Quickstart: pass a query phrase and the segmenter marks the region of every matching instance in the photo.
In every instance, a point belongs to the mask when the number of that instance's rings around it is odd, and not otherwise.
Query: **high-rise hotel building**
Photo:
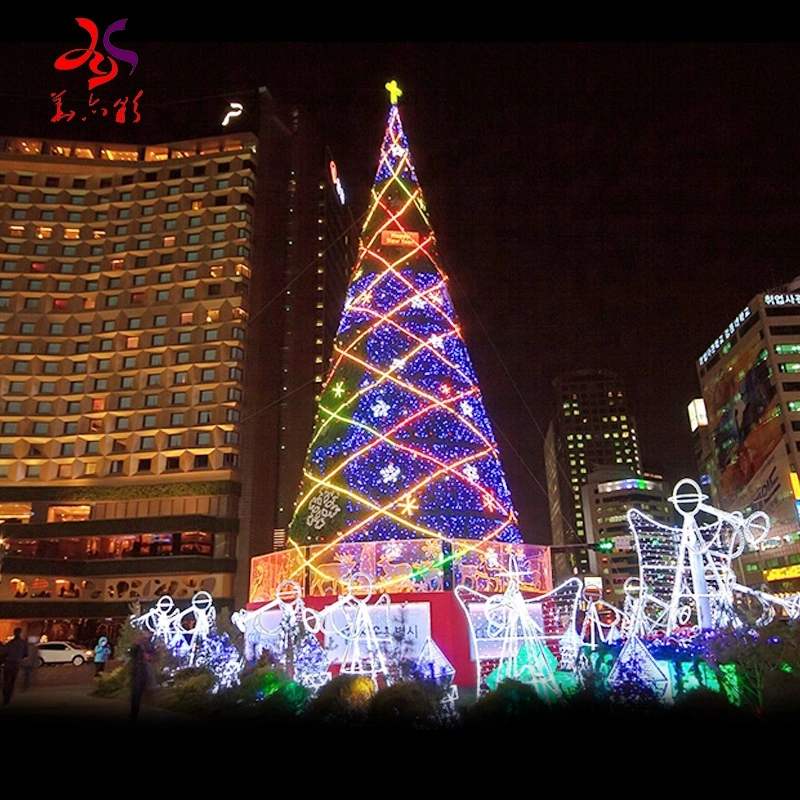
[[[711,442],[711,458],[704,454],[699,469],[711,477],[706,489],[713,504],[727,512],[741,511],[744,515],[764,510],[771,519],[770,536],[742,556],[737,567],[739,579],[777,594],[800,592],[800,482],[798,476],[800,465],[800,278],[789,283],[754,296],[698,359],[696,365]]]
[[[586,526],[581,491],[591,472],[601,466],[623,466],[640,475],[642,471],[634,418],[630,411],[621,377],[612,371],[584,369],[558,376],[553,382],[557,403],[556,412],[548,428],[545,440],[545,463],[552,532],[554,580],[559,581],[577,574],[586,574],[592,570],[588,551],[579,546],[587,542]]]
[[[153,602],[165,594],[184,604],[199,590],[209,590],[219,606],[232,609],[246,603],[250,557],[270,551],[291,509],[312,424],[314,403],[331,348],[325,313],[338,316],[356,239],[329,154],[298,109],[280,109],[265,90],[252,93],[248,130],[209,125],[202,136],[165,143],[125,145],[54,137],[0,137],[0,536],[0,635],[21,623],[34,633],[86,640],[124,620],[134,602]]]

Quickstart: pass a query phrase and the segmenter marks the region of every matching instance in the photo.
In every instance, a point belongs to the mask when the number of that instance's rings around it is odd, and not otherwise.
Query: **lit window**
[[[52,237],[52,228],[45,226],[38,226],[36,229],[36,238],[41,239],[48,239]]]
[[[66,228],[64,231],[64,238],[66,239],[75,240],[80,238],[80,230],[76,228]]]

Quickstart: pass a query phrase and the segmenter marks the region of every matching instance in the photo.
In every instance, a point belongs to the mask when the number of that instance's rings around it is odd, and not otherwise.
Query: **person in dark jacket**
[[[131,692],[130,722],[135,723],[138,719],[140,707],[143,699],[147,692],[151,689],[153,680],[151,669],[151,663],[155,657],[155,649],[150,631],[144,631],[137,639],[130,650]]]
[[[17,677],[23,662],[27,655],[28,648],[27,644],[21,635],[23,629],[19,627],[14,629],[13,638],[7,642],[5,650],[5,657],[3,675],[3,705],[8,705],[12,697]]]

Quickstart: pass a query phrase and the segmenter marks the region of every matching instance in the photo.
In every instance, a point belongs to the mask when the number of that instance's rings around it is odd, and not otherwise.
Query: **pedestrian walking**
[[[106,636],[100,636],[94,650],[95,678],[99,677],[104,672],[106,664],[112,653],[112,649]]]
[[[23,629],[17,626],[14,630],[12,639],[7,642],[5,650],[5,656],[3,676],[3,705],[8,705],[13,694],[18,674],[28,651],[28,645],[21,635]]]
[[[133,723],[137,721],[142,700],[152,686],[151,662],[155,659],[155,648],[152,641],[152,635],[150,631],[144,631],[137,639],[130,650],[131,676],[131,695],[130,722]]]
[[[27,654],[22,663],[23,682],[22,689],[25,691],[29,689],[33,681],[34,675],[40,664],[39,645],[39,637],[35,636],[28,636],[28,647]]]

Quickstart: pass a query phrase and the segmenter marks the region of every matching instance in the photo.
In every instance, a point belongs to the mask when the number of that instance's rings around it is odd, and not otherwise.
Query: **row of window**
[[[210,455],[194,455],[191,468],[197,470],[212,469]],[[107,475],[118,475],[125,474],[125,461],[120,459],[108,461]],[[42,478],[44,464],[27,464],[25,468],[25,478]],[[138,459],[136,473],[149,473],[154,471],[154,459],[148,458]],[[74,463],[58,465],[56,474],[57,478],[68,478],[75,477],[73,468]],[[225,452],[222,456],[222,468],[236,468],[238,464],[238,454]],[[167,457],[164,461],[164,471],[178,471],[182,469],[180,457]],[[90,462],[83,465],[83,476],[98,475],[97,463]],[[9,479],[11,475],[10,465],[0,465],[0,479]]]
[[[169,403],[174,406],[197,405],[203,405],[218,402],[213,389],[197,391],[195,398],[190,403],[188,392],[172,392]],[[6,416],[18,415],[22,416],[25,410],[25,405],[23,401],[9,400],[5,404],[5,412]],[[55,404],[51,401],[40,401],[36,403],[35,414],[52,416],[55,412]],[[67,402],[59,414],[70,415],[82,413],[82,401],[76,400]],[[142,407],[160,407],[163,403],[162,396],[158,394],[145,394],[142,399]],[[94,413],[107,410],[110,406],[105,397],[91,399],[91,405],[88,413]],[[133,408],[134,397],[130,394],[117,398],[117,409],[121,410]],[[225,400],[229,402],[240,402],[242,398],[242,391],[236,387],[229,387],[226,393]],[[211,412],[203,411],[198,413],[198,424],[209,424],[212,420]]]
[[[111,429],[117,431],[186,427],[190,425],[187,416],[184,412],[170,413],[168,425],[165,418],[159,426],[158,414],[143,414],[137,419],[132,416],[123,416],[91,420],[86,425],[80,426],[78,421],[58,421],[59,425],[63,423],[63,432],[56,434],[51,429],[51,422],[35,422],[31,423],[7,420],[0,425],[0,434],[7,436],[34,435],[47,436],[67,436],[91,433],[105,433],[104,428],[107,420],[111,420]],[[236,409],[226,407],[224,417],[225,423],[238,423],[242,414]],[[212,424],[212,411],[198,412],[198,424]]]
[[[169,253],[159,253],[159,264],[167,264],[185,261],[189,262],[201,260],[202,249],[195,250],[176,250]],[[110,252],[121,253],[136,250],[150,250],[149,240],[144,240],[136,243],[136,247],[130,247],[124,242],[114,243]],[[6,254],[23,255],[23,243],[6,242],[4,250]],[[44,244],[34,244],[33,249],[33,256],[51,255],[51,249],[56,245]],[[212,259],[221,259],[226,257],[226,247],[211,247],[208,257]],[[61,256],[78,256],[77,247],[64,245],[61,249]],[[250,249],[244,245],[237,245],[232,255],[250,257]],[[104,245],[91,246],[89,255],[104,255],[109,249]],[[149,266],[148,257],[144,256],[134,262],[136,267]],[[231,243],[223,231],[218,233],[224,234],[212,241]],[[247,234],[241,234],[236,238],[247,238]],[[52,254],[59,255],[54,250]],[[245,229],[237,229],[241,232]]]
[[[57,457],[69,457],[77,455],[101,455],[101,440],[78,440],[78,443],[84,445],[76,450],[75,441],[61,443]],[[175,449],[187,446],[186,441],[189,437],[189,433],[173,433],[166,436],[162,443],[162,449]],[[194,446],[214,446],[213,431],[196,431],[194,438]],[[156,437],[152,435],[139,436],[137,451],[149,451],[156,450]],[[235,431],[222,431],[222,442],[226,445],[239,445],[239,433]],[[0,458],[14,458],[15,445],[11,443],[0,443]],[[22,458],[41,458],[46,457],[40,445],[33,445]],[[111,446],[113,452],[125,451],[127,448],[122,440],[114,440]]]
[[[0,263],[0,273],[48,273],[48,263],[44,261],[32,261],[27,264],[22,260],[5,260]],[[60,262],[52,265],[58,267],[53,273],[66,274],[100,273],[102,265],[98,262]],[[227,272],[238,278],[249,278],[252,270],[245,264],[236,262]],[[212,278],[219,278],[225,276],[227,264],[211,264],[208,275]],[[125,259],[119,258],[110,260],[107,266],[107,271],[117,271],[126,269]],[[131,265],[135,269],[143,268],[148,266],[148,256],[141,256],[135,258]],[[133,275],[133,285],[143,285],[146,279],[145,275]],[[121,284],[114,285],[111,281],[118,281],[122,279],[108,277],[108,288],[115,288]],[[7,284],[0,283],[10,288],[14,286],[10,279],[6,278]],[[183,280],[190,279],[185,277],[192,270],[185,270]],[[160,276],[168,273],[159,273],[159,282],[165,282]]]
[[[141,366],[158,367],[167,365],[166,352],[148,354],[146,365],[138,363],[140,355],[124,356],[120,366],[121,370],[135,369]],[[227,359],[223,359],[218,348],[206,348],[202,350],[201,361],[210,362],[224,360],[244,360],[244,350],[239,347],[231,346]],[[30,373],[31,360],[19,361],[12,360],[12,373],[21,374]],[[169,351],[174,353],[173,364],[181,364],[190,363],[191,359],[190,351],[186,350]],[[101,351],[113,349],[114,339],[104,339],[99,342]],[[85,361],[73,362],[73,372],[85,372]],[[26,348],[33,343],[18,343],[17,347]],[[88,347],[89,343],[78,343],[78,345],[84,344]],[[61,343],[49,343],[54,346]],[[126,337],[127,344],[131,337]],[[58,362],[44,362],[49,364]]]
[[[53,237],[54,227],[38,225],[35,229],[34,238],[38,240],[57,238],[68,240],[79,240],[84,238],[94,240],[104,240],[106,236],[106,231],[97,229],[91,230],[91,236],[83,236],[80,228],[63,227],[60,236]],[[128,250],[175,247],[177,243],[177,235],[173,234],[162,235],[161,242],[148,239],[142,239],[136,240],[135,245],[126,246],[127,242],[117,242],[113,244],[113,252]],[[249,238],[250,233],[248,228],[242,227],[234,230],[230,235],[226,229],[211,230],[211,241],[216,242],[239,239]],[[12,238],[26,238],[26,228],[21,225],[9,225],[8,236]],[[203,243],[204,234],[198,233],[187,233],[185,244],[196,245]],[[115,225],[113,236],[128,236],[131,225]],[[102,255],[108,250],[108,246],[95,245],[91,249],[91,254]]]
[[[51,210],[31,208],[12,209],[11,219],[16,220],[36,220],[42,222],[55,222],[61,215],[60,210]],[[241,221],[250,222],[252,218],[251,213],[244,209],[232,210],[214,212],[211,220],[205,224],[226,224],[232,215],[231,221]],[[163,229],[168,230],[186,227],[177,225],[180,218],[140,221],[136,232],[132,228],[129,232],[150,233],[154,232],[154,225],[158,222],[164,222]],[[84,211],[67,211],[66,216],[67,223],[78,223],[83,221]],[[91,236],[85,235],[84,238],[104,239],[108,232],[105,227],[91,229]],[[187,221],[189,227],[196,227],[202,224],[202,215],[190,215]],[[108,212],[102,211],[96,211],[94,221],[108,221]],[[115,235],[126,235],[118,232],[119,228],[131,228],[130,223],[120,226],[115,226]],[[24,226],[10,226],[9,235],[14,236],[21,235],[11,230]],[[52,233],[49,237],[41,236],[37,227],[37,238],[52,238]],[[65,235],[60,238],[80,238],[79,236]],[[169,213],[174,213],[180,209],[171,207]]]
[[[166,175],[157,171],[148,171],[141,174],[138,180],[140,183],[179,179],[185,176],[198,177],[207,175],[207,165],[193,165],[191,169],[178,167],[169,169]],[[33,186],[35,174],[18,174],[15,181],[9,178],[8,183],[21,186]],[[226,161],[224,162],[215,162],[217,175],[231,172],[234,168],[234,161]],[[71,189],[87,189],[89,179],[84,177],[77,177],[72,179]],[[60,187],[62,178],[58,176],[45,176],[44,185],[48,187]],[[251,159],[243,159],[241,165],[234,169],[256,171],[255,164]],[[128,174],[120,177],[120,184],[128,185],[137,181],[137,174]],[[110,188],[113,184],[113,178],[109,176],[99,178],[99,188]]]
[[[69,195],[65,200],[54,194],[42,193],[41,200],[33,200],[30,192],[16,192],[11,202],[28,204],[35,203],[41,203],[47,205],[105,205],[110,202],[133,202],[133,193],[129,191],[120,193],[113,201],[108,197],[97,196],[92,203],[86,203],[87,195]],[[252,195],[239,189],[239,200],[229,201],[228,194],[220,195],[211,195],[212,205],[216,207],[227,205],[237,205],[244,204],[252,206],[254,202]],[[164,207],[157,211],[155,203],[140,206],[141,215],[146,216],[164,213],[174,213],[180,211],[180,201],[171,201],[164,203],[159,203]],[[189,200],[191,210],[199,210],[208,204],[203,200]],[[131,217],[131,208],[116,209],[118,218]],[[97,211],[94,220],[108,220],[108,212]],[[229,181],[224,181],[224,186],[218,188],[231,188]],[[150,190],[154,193],[146,199],[152,199],[156,197],[155,190]],[[194,189],[193,192],[205,190],[205,186],[201,189]],[[171,192],[176,195],[181,192]],[[249,188],[249,184],[244,188]]]
[[[56,391],[56,381],[39,381],[37,394],[76,394],[88,391],[100,392],[112,390],[111,380],[107,378],[93,378],[93,389],[88,389],[86,381],[82,380],[69,382],[67,391]],[[199,370],[192,383],[216,383],[218,375],[215,368],[207,368]],[[147,387],[159,387],[164,385],[163,374],[159,372],[146,374],[145,383]],[[119,390],[137,389],[136,383],[137,375],[119,377]],[[25,385],[23,381],[8,381],[8,394],[25,394]],[[174,372],[172,385],[183,385],[189,383],[189,372]],[[232,374],[241,375],[241,371]],[[230,377],[231,381],[238,379]]]
[[[190,371],[179,371],[172,373],[172,386],[199,383],[217,383],[217,369],[206,369],[200,370],[190,382]],[[35,394],[81,394],[88,390],[85,380],[68,382],[68,391],[56,391],[56,381],[40,381]],[[118,376],[118,390],[138,390],[137,382],[140,375]],[[161,371],[144,376],[146,387],[159,387],[165,385],[164,377]],[[26,385],[24,381],[10,380],[8,384],[7,391],[9,395],[26,394]],[[93,383],[95,392],[112,390],[111,382],[105,378],[95,378]],[[241,380],[242,371],[237,368],[229,368],[229,380]]]
[[[37,291],[74,292],[86,293],[100,291],[100,279],[76,278],[64,281],[59,281],[49,278],[29,278],[23,287],[17,290],[33,292]],[[195,281],[201,280],[198,276],[198,270],[194,268],[184,269],[182,277],[174,276],[171,271],[166,271],[154,273],[157,277],[156,283],[162,284]],[[123,277],[109,277],[104,281],[106,290],[118,290],[123,288]],[[132,280],[125,280],[126,284],[131,283],[134,287],[146,285],[148,276],[144,274],[130,276]],[[14,279],[8,278],[0,278],[0,291],[14,291]],[[210,295],[221,295],[222,283],[205,283]],[[24,281],[18,280],[18,284]]]
[[[149,347],[161,347],[170,344],[192,344],[199,329],[186,331],[171,332],[168,340],[167,334],[151,334]],[[21,341],[17,343],[16,353],[32,353],[41,351],[41,344],[45,345],[45,354],[59,354],[67,351],[62,349],[64,342],[52,342],[38,343],[40,348],[35,348],[32,341]],[[201,330],[203,334],[202,341],[207,342],[228,338],[232,339],[245,340],[245,330],[238,326],[233,326],[229,337],[221,336],[220,328],[213,328]],[[147,347],[145,336],[134,335],[125,337],[123,349],[141,349]],[[19,325],[19,331],[21,335],[35,335],[36,323],[24,322]],[[49,327],[49,335],[65,335],[65,323],[51,323]],[[115,331],[117,321],[112,319],[102,321],[102,332]],[[78,327],[81,333],[91,333],[91,323],[80,323]],[[85,330],[84,325],[90,329]],[[0,333],[4,328],[0,327]]]

